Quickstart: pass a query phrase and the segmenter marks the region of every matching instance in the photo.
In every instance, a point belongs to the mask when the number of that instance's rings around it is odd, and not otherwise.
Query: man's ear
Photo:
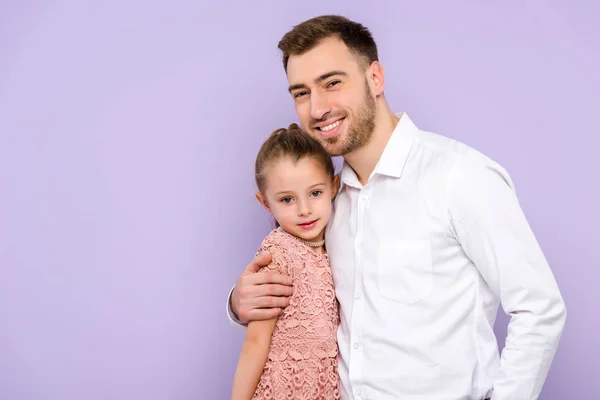
[[[338,175],[335,175],[333,180],[332,195],[332,201],[336,197],[340,187],[340,174],[336,174]]]
[[[263,195],[259,192],[258,191],[255,195],[255,196],[257,200],[262,206],[266,210],[271,213],[271,211],[266,200]]]
[[[369,80],[372,84],[374,93],[372,94],[377,97],[383,93],[385,80],[383,67],[378,61],[374,61],[367,69],[367,76]]]

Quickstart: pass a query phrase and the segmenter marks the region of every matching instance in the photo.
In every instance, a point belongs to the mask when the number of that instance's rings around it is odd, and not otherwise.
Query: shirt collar
[[[413,143],[419,130],[406,113],[400,113],[395,115],[400,119],[399,120],[371,176],[378,174],[384,175],[396,178],[400,178]],[[344,161],[341,173],[341,183],[356,187],[362,187],[354,171],[347,162]]]

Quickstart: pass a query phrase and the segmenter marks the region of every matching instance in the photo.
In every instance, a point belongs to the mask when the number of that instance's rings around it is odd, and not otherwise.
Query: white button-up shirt
[[[344,399],[398,400],[450,400],[467,399],[522,400],[537,399],[558,345],[566,317],[565,307],[553,275],[520,207],[510,177],[501,166],[475,150],[457,141],[417,129],[406,113],[402,115],[376,167],[365,186],[361,185],[352,168],[345,163],[341,173],[342,186],[336,199],[334,214],[325,234],[341,316],[338,337],[340,353],[339,369]],[[499,302],[511,317],[506,344],[500,358],[493,329]]]

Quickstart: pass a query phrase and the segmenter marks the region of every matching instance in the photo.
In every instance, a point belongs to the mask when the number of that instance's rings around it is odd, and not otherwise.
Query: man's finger
[[[243,275],[241,278],[240,283],[246,286],[255,286],[270,285],[272,284],[277,285],[281,285],[290,286],[293,284],[292,279],[290,276],[273,272],[268,272],[263,272]]]
[[[269,253],[264,253],[256,256],[252,261],[245,269],[244,274],[252,273],[256,273],[257,272],[263,267],[267,265],[271,262],[273,256]]]
[[[259,274],[254,274],[248,277],[247,276],[248,282],[258,285],[266,285],[271,284],[292,286],[292,279],[289,275],[281,274],[274,272],[266,271]]]
[[[282,309],[280,308],[266,308],[262,309],[253,309],[248,312],[248,320],[265,320],[277,317],[281,313]]]
[[[289,301],[290,301],[289,297],[267,296],[257,297],[255,304],[256,309],[280,308],[283,308],[289,305]]]
[[[266,284],[257,286],[256,297],[265,296],[285,296],[283,297],[291,296],[293,292],[293,287],[283,284]]]

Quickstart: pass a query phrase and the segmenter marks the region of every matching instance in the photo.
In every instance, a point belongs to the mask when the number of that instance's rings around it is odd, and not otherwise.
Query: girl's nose
[[[303,202],[299,202],[298,207],[298,215],[301,216],[313,214],[309,207],[306,201],[301,201]]]

